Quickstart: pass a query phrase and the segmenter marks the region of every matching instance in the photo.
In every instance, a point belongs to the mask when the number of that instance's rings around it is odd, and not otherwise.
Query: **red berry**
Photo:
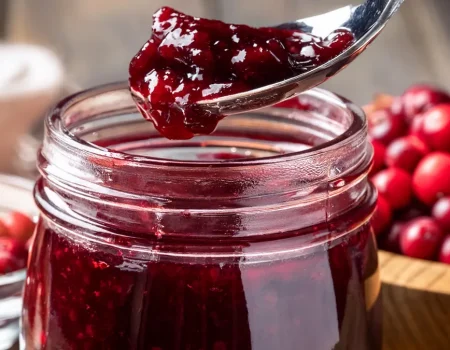
[[[424,116],[423,115],[419,115],[414,118],[415,119],[411,122],[409,130],[409,134],[415,136],[424,142],[425,142],[426,138],[424,134],[423,129]]]
[[[0,237],[9,236],[9,231],[6,225],[1,221],[0,222]]]
[[[428,207],[427,206],[421,203],[413,203],[403,210],[397,213],[396,218],[400,221],[405,222],[423,216],[428,216],[429,212]]]
[[[422,217],[413,220],[407,224],[400,234],[400,245],[402,253],[411,257],[425,259],[432,259],[435,255],[444,236],[443,232],[439,226],[432,218],[426,217]]]
[[[383,196],[387,201],[392,209],[399,209],[407,206],[411,201],[412,195],[411,176],[404,170],[396,168],[390,168],[381,171],[372,178],[372,182],[377,189],[379,194]]]
[[[402,96],[394,102],[392,108],[395,112],[404,114],[407,122],[411,122],[417,115],[424,112],[430,108],[438,104],[450,102],[450,96],[443,91],[427,85],[415,85],[406,90]]]
[[[393,141],[389,146],[386,152],[386,164],[390,167],[395,167],[403,169],[409,172],[413,172],[415,168],[419,162],[428,152],[428,148],[425,143],[418,138],[414,136],[405,136]]]
[[[371,169],[369,175],[372,175],[384,168],[384,162],[386,150],[386,147],[381,143],[377,141],[374,140],[371,142],[373,147],[374,152],[373,159],[373,164]]]
[[[441,246],[439,254],[439,261],[446,264],[450,264],[450,235],[447,235],[444,240]]]
[[[400,233],[402,232],[406,225],[404,222],[395,222],[391,227],[387,235],[383,241],[382,240],[381,247],[384,249],[388,251],[396,253],[400,253]]]
[[[423,114],[422,129],[420,132],[421,136],[430,147],[435,150],[445,151],[450,152],[450,104],[444,104],[433,107]]]
[[[378,141],[385,145],[387,145],[395,139],[404,135],[407,131],[407,126],[404,120],[403,115],[399,114],[394,114],[388,109],[381,109],[383,110],[378,110],[372,113],[369,118],[369,134],[372,140]]]
[[[371,220],[371,224],[375,234],[378,235],[380,234],[390,225],[392,217],[392,212],[388,201],[381,196],[379,196],[377,202],[376,208],[373,216]]]
[[[435,220],[436,220],[443,230],[450,231],[450,197],[443,197],[438,200],[434,205],[432,210],[432,214]]]
[[[16,239],[12,238],[0,237],[0,274],[4,274],[15,271],[20,269],[25,268],[27,260],[27,251],[24,244]]]
[[[35,223],[26,215],[20,212],[13,211],[6,214],[2,219],[2,221],[7,228],[8,228],[9,234],[12,237],[25,243],[32,235],[35,227]]]
[[[440,198],[444,196],[450,195],[450,183],[449,179],[450,173],[450,155],[442,152],[433,152],[423,158],[418,165],[413,175],[413,187],[415,195],[423,202],[428,205],[432,205],[434,203]]]

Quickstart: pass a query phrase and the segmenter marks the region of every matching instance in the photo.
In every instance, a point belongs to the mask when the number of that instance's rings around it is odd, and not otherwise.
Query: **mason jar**
[[[113,84],[79,93],[63,100],[46,119],[45,136],[38,160],[41,175],[35,187],[35,200],[41,212],[29,266],[24,299],[22,349],[95,349],[208,350],[380,349],[380,285],[376,245],[369,223],[377,196],[366,177],[372,160],[372,149],[367,140],[367,126],[363,112],[345,99],[317,88],[278,106],[224,118],[214,134],[181,141],[165,140],[137,111],[126,84]]]

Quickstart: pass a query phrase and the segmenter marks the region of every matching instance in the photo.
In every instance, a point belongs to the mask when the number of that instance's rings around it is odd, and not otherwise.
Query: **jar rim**
[[[135,155],[102,147],[93,143],[83,140],[72,133],[65,127],[62,119],[65,112],[72,106],[85,100],[107,93],[113,93],[117,91],[128,89],[128,85],[125,81],[101,85],[73,94],[61,100],[49,114],[45,120],[46,128],[59,142],[71,148],[72,152],[78,152],[96,157],[137,163],[141,166],[147,165],[152,166],[172,166],[180,168],[190,168],[210,166],[219,167],[241,167],[254,166],[289,161],[298,161],[325,152],[334,150],[361,137],[361,133],[366,133],[367,123],[364,111],[359,107],[347,99],[324,89],[316,88],[305,92],[300,95],[314,98],[347,111],[353,116],[350,126],[340,135],[330,140],[303,150],[255,158],[247,158],[231,159],[226,162],[214,161],[177,160],[143,155]]]
[[[239,142],[233,131],[243,134],[250,130],[250,138],[257,139],[252,130],[262,133],[261,138],[283,143],[284,136],[293,137],[287,144],[287,153],[268,157],[221,161],[189,161],[131,154],[135,144],[138,150],[160,152],[151,141],[155,131],[138,113],[126,84],[114,83],[91,89],[68,97],[59,103],[46,120],[46,131],[38,162],[42,177],[36,186],[35,197],[40,208],[60,216],[67,214],[71,218],[77,217],[85,221],[109,225],[113,223],[123,230],[124,221],[117,218],[127,217],[126,230],[137,231],[142,230],[142,215],[155,224],[155,232],[193,233],[197,227],[216,227],[215,235],[240,235],[245,236],[269,234],[283,229],[288,231],[326,221],[330,218],[359,205],[367,196],[367,174],[372,156],[372,151],[367,141],[367,125],[364,113],[349,101],[325,90],[317,89],[306,92],[293,101],[295,105],[263,109],[257,112],[228,117],[219,124],[218,135]],[[219,228],[221,220],[231,218],[234,224]],[[132,149],[129,153],[117,151],[112,147]],[[307,212],[300,223],[297,216]],[[139,137],[150,141],[141,145]],[[196,145],[200,149],[206,144],[202,141]],[[274,152],[284,151],[283,144]],[[147,124],[151,131],[141,129]],[[220,132],[224,130],[231,130],[230,134]]]

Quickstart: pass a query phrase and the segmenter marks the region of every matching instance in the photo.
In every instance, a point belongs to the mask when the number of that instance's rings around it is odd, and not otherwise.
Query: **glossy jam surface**
[[[191,17],[167,7],[164,7],[155,13],[152,29],[152,36],[131,61],[129,69],[129,82],[131,91],[141,112],[146,119],[151,120],[162,135],[170,139],[188,139],[199,134],[209,134],[214,131],[222,115],[212,115],[201,110],[195,103],[201,100],[206,100],[249,90],[289,78],[312,69],[332,59],[344,51],[354,40],[353,34],[344,29],[332,33],[324,39],[295,30],[268,28],[254,28],[244,25],[230,25],[219,21]]]
[[[371,230],[366,223],[344,236],[339,235],[355,225],[354,218],[362,219],[367,215],[357,211],[336,221],[299,231],[283,233],[264,241],[238,240],[231,239],[219,242],[175,243],[162,240],[125,238],[121,232],[105,237],[103,233],[68,226],[59,229],[47,219],[41,218],[33,250],[24,300],[24,332],[27,349],[142,349],[161,350],[184,349],[244,350],[303,349],[328,350],[335,349],[380,350],[380,316],[378,266],[376,250]],[[331,239],[310,249],[284,255],[275,253],[255,260],[251,255],[256,252],[275,252],[284,246],[291,250],[302,246],[302,239],[310,234],[319,237],[325,234]]]

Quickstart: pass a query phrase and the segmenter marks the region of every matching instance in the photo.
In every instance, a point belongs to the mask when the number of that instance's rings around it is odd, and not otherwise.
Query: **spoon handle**
[[[404,0],[366,0],[365,3],[353,8],[354,12],[349,21],[344,24],[344,26],[352,30],[356,37],[360,37],[365,33],[373,26],[377,26],[384,27],[385,24],[400,7]],[[376,21],[370,20],[376,18]]]

